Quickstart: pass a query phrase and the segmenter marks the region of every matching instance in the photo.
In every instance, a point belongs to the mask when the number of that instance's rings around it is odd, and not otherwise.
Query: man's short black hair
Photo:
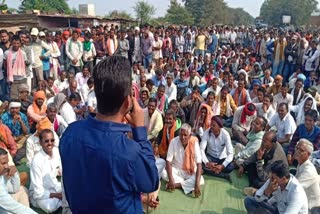
[[[17,41],[21,42],[21,40],[19,36],[16,35],[12,36],[11,41],[12,42],[13,41]]]
[[[309,116],[316,122],[318,118],[318,112],[316,110],[312,109],[310,110],[305,113],[305,117],[308,116]]]
[[[93,77],[89,77],[89,79],[87,81],[87,85],[91,85],[94,84],[94,78]]]
[[[71,93],[69,97],[69,101],[76,100],[77,101],[81,101],[81,97],[79,93],[75,92]]]
[[[108,116],[113,115],[117,113],[121,107],[127,96],[131,95],[131,89],[132,85],[131,78],[131,68],[129,60],[124,57],[120,56],[110,56],[103,60],[98,63],[95,67],[93,73],[95,87],[94,89],[97,100],[97,106],[98,112],[104,115]]]
[[[273,163],[272,162],[271,168],[271,172],[277,176],[277,177],[282,178],[284,177],[289,178],[290,176],[289,168],[287,164],[282,160],[278,160]]]
[[[54,136],[53,131],[49,129],[45,129],[41,131],[39,135],[39,137],[40,143],[42,140],[44,135],[50,133]]]

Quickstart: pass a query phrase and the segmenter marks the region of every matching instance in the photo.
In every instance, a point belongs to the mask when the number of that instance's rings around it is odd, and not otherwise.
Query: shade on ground
[[[236,171],[231,173],[232,181],[232,185],[227,181],[223,179],[217,178],[210,176],[204,175],[205,183],[201,188],[202,195],[198,198],[193,198],[192,194],[188,195],[185,195],[182,190],[177,190],[173,192],[169,192],[165,191],[165,182],[162,182],[161,189],[159,194],[160,204],[160,208],[149,213],[158,214],[246,214],[245,209],[243,203],[244,197],[242,193],[243,188],[248,185],[246,177],[238,178],[236,175]],[[25,171],[29,172],[29,171],[24,162],[23,164],[17,167],[20,172]],[[38,209],[33,209],[40,214],[45,213]],[[57,212],[59,214],[62,212]]]

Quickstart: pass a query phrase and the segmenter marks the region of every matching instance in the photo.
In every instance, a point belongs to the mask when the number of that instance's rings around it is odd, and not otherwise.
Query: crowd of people
[[[29,31],[8,32],[4,29],[0,31],[0,97],[1,101],[0,148],[0,213],[34,213],[29,204],[49,214],[63,208],[66,214],[71,212],[63,190],[63,176],[59,151],[59,141],[70,124],[76,121],[93,118],[97,112],[97,95],[93,73],[95,65],[111,56],[120,56],[129,60],[131,68],[132,96],[143,110],[147,139],[151,142],[159,178],[166,181],[166,191],[182,189],[185,194],[201,195],[201,187],[205,182],[203,174],[223,178],[232,183],[231,172],[237,169],[238,177],[247,174],[250,186],[242,190],[246,196],[244,203],[248,213],[319,213],[320,201],[319,171],[320,167],[320,129],[319,125],[320,91],[319,66],[320,48],[320,34],[301,31],[286,31],[275,28],[258,30],[254,28],[221,26],[213,26],[205,28],[172,26],[168,27],[155,27],[148,25],[124,29],[112,25],[94,27],[86,29],[71,29],[53,32],[49,30],[33,28]],[[159,207],[159,190],[149,194],[141,193],[141,200],[145,211]],[[25,159],[31,175],[17,171],[16,165],[20,165]],[[26,181],[30,179],[30,188],[26,189]],[[129,139],[134,134],[127,130]],[[129,122],[124,118],[123,123]]]

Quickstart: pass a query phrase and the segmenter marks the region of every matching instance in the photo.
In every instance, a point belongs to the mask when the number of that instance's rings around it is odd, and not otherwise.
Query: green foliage
[[[318,9],[317,8],[318,0],[265,0],[260,10],[260,16],[263,20],[269,24],[274,25],[282,25],[282,16],[285,15],[291,16],[291,24],[298,25],[303,25],[307,23],[310,17],[312,12]]]
[[[59,12],[70,13],[71,11],[66,1],[67,0],[22,0],[21,5],[19,8],[22,12],[25,12],[27,10],[39,10],[49,12]]]
[[[191,13],[183,6],[178,3],[177,0],[171,0],[171,3],[167,11],[167,13],[165,17],[165,19],[168,23],[180,25],[191,25],[194,23],[194,19]]]
[[[156,8],[152,5],[151,5],[147,2],[143,0],[138,0],[133,8],[135,12],[137,20],[141,23],[139,24],[144,24],[149,23],[152,19],[152,15],[154,15]]]
[[[125,11],[121,11],[115,10],[112,11],[104,17],[109,18],[122,18],[126,19],[133,20],[133,17],[130,15],[132,14],[130,14]]]
[[[254,20],[252,16],[241,8],[229,8],[224,0],[182,0],[185,4],[185,8],[189,11],[194,18],[194,25],[206,26],[214,24],[221,24],[242,25],[252,24]]]
[[[228,10],[228,14],[230,14],[229,21],[228,23],[235,26],[242,25],[249,25],[254,23],[254,18],[247,12],[242,9],[244,8],[229,8]]]

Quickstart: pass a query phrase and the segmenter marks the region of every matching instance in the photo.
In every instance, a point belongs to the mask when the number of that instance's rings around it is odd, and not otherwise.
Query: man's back
[[[147,193],[157,190],[159,181],[155,161],[152,151],[151,145],[147,140],[146,128],[140,127],[131,129],[129,125],[109,122],[103,122],[90,117],[88,119],[71,124],[62,137],[60,145],[60,151],[63,167],[64,183],[65,193],[71,209],[73,213],[142,213],[142,209],[140,197],[141,192]],[[132,131],[134,140],[127,139],[126,133]]]

